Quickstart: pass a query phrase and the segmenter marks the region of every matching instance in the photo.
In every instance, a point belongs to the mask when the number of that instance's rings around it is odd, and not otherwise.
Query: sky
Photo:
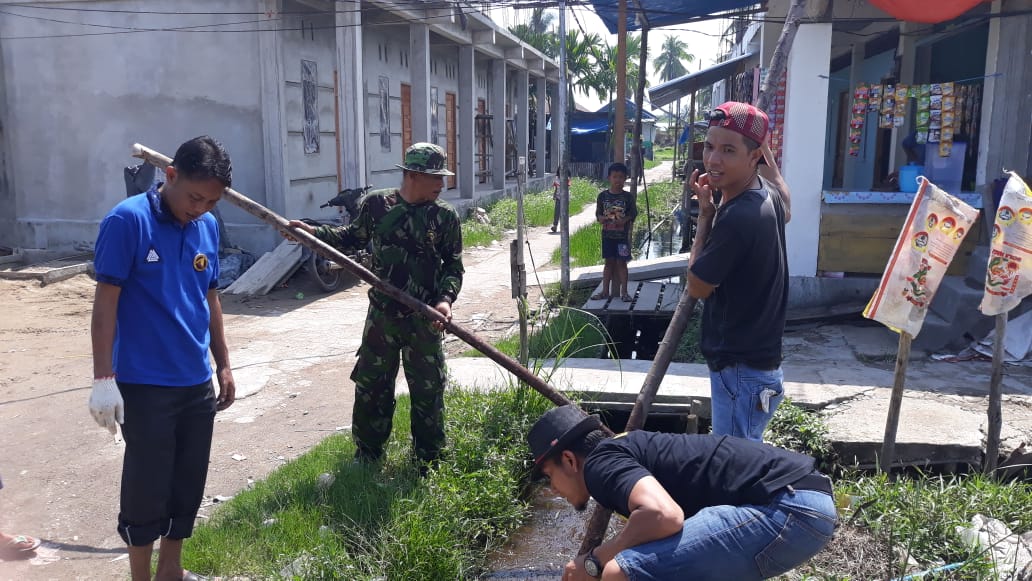
[[[719,38],[722,31],[729,25],[730,21],[725,19],[717,19],[708,21],[671,27],[653,29],[649,35],[650,54],[649,75],[649,87],[661,83],[655,74],[650,60],[656,56],[663,41],[670,34],[676,35],[688,45],[688,52],[696,56],[695,61],[687,65],[689,72],[697,71],[700,67],[707,67],[715,63],[719,53]],[[586,32],[599,34],[612,45],[617,44],[617,34],[610,34],[600,18],[587,6],[567,7],[566,25],[569,30],[578,30],[582,28]],[[509,8],[497,8],[488,13],[500,26],[505,27],[522,22],[529,18],[530,9],[516,10]],[[590,110],[596,110],[604,104],[593,95],[586,97],[578,91],[575,95],[577,103]],[[558,10],[554,9],[555,25],[558,26]]]

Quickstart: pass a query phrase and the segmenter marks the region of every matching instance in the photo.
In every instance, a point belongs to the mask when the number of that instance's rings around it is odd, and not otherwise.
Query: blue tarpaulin
[[[646,22],[652,28],[682,24],[695,18],[760,4],[754,0],[627,0],[627,30],[640,30]],[[591,0],[594,11],[604,22],[610,33],[618,33],[619,0]],[[640,3],[644,11],[644,20],[637,18]]]

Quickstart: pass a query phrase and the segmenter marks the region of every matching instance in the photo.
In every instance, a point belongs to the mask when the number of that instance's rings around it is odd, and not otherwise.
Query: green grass
[[[529,337],[528,351],[531,359],[571,358],[584,357],[596,359],[609,343],[608,335],[603,325],[596,316],[576,309],[562,308],[553,316],[549,316]],[[499,350],[513,357],[517,356],[519,348],[519,336],[510,336],[501,340],[496,346]]]
[[[487,209],[490,225],[482,224],[473,219],[465,219],[462,224],[463,245],[468,248],[478,246],[489,246],[492,241],[501,239],[506,231],[515,229],[517,225],[517,201],[513,198],[502,198]],[[531,227],[551,226],[553,217],[554,203],[551,189],[546,191],[531,193],[524,196],[524,214],[527,225]],[[595,202],[598,193],[602,186],[595,182],[580,178],[571,179],[570,192],[570,201],[571,215],[578,213],[586,206]]]
[[[951,579],[978,580],[995,578],[986,554],[964,543],[956,531],[956,527],[968,527],[974,515],[978,513],[1001,520],[1017,535],[1032,529],[1032,484],[1019,482],[1001,483],[979,473],[959,476],[921,475],[900,476],[893,482],[883,473],[868,474],[844,470],[835,464],[838,460],[827,438],[827,428],[819,414],[800,408],[787,399],[778,407],[765,438],[772,444],[814,456],[821,470],[827,473],[842,473],[835,483],[843,525],[863,531],[868,539],[869,546],[852,547],[847,543],[837,547],[838,559],[855,560],[867,552],[893,556],[885,561],[889,570],[879,572],[881,578],[893,578],[915,570],[930,569],[944,564],[963,563],[961,568],[931,579]],[[814,561],[798,570],[807,579],[850,580],[841,562],[836,568],[832,559],[819,555]],[[908,559],[918,564],[904,570]],[[841,530],[837,538],[841,544],[843,535]]]
[[[901,477],[891,483],[884,473],[874,475],[862,475],[838,481],[837,492],[852,498],[847,518],[868,529],[877,537],[893,547],[897,559],[893,575],[900,574],[909,556],[923,568],[930,568],[941,564],[964,563],[963,568],[948,573],[948,579],[994,579],[987,555],[963,542],[954,527],[969,527],[971,518],[978,513],[1001,520],[1017,534],[1029,531],[1032,526],[1032,484],[1019,482],[1001,483],[978,473],[969,475]]]
[[[672,161],[674,156],[674,152],[673,147],[661,147],[659,148],[654,148],[653,155],[654,159],[661,161]]]
[[[550,405],[534,392],[515,389],[487,394],[452,390],[445,394],[448,444],[445,460],[423,480],[410,462],[409,397],[399,397],[394,429],[382,471],[349,466],[355,448],[349,434],[333,434],[304,455],[282,467],[216,510],[212,518],[197,528],[191,541],[185,544],[184,564],[191,570],[209,574],[277,578],[284,567],[296,562],[295,578],[357,580],[388,579],[460,579],[476,577],[488,552],[500,545],[525,517],[528,507],[520,498],[525,485],[527,450],[524,438],[532,422]],[[318,484],[320,473],[332,473],[337,479],[327,488]]]
[[[661,164],[662,160],[655,159],[651,160],[644,160],[644,166],[645,170],[649,170],[654,168]]]
[[[596,221],[575,231],[570,237],[570,263],[573,268],[602,264],[604,261],[601,256],[601,225]],[[550,259],[552,263],[557,264],[561,261],[561,248],[557,247],[553,251]]]

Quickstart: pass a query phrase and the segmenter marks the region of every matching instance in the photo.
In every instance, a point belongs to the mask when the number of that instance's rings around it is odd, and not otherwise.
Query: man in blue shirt
[[[182,541],[190,535],[204,493],[215,413],[232,405],[236,391],[223,328],[222,311],[217,291],[219,238],[216,219],[209,213],[231,183],[231,161],[221,143],[204,135],[181,144],[165,174],[165,182],[118,204],[101,223],[95,250],[96,287],[91,328],[95,378],[88,408],[97,422],[114,434],[121,423],[125,443],[118,531],[128,546],[132,580],[149,580],[153,541],[162,538],[155,580],[197,579],[181,565]],[[209,349],[217,367],[218,397],[214,394]]]

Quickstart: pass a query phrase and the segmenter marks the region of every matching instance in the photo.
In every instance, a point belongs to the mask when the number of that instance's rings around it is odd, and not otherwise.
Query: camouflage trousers
[[[411,402],[410,422],[414,456],[423,461],[432,461],[438,457],[445,442],[443,398],[446,379],[446,369],[440,333],[425,319],[417,315],[386,312],[371,305],[368,311],[357,363],[351,375],[355,385],[352,432],[359,458],[375,460],[381,457],[391,432],[395,405],[395,384],[400,358],[409,387]]]

